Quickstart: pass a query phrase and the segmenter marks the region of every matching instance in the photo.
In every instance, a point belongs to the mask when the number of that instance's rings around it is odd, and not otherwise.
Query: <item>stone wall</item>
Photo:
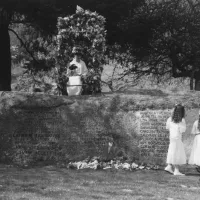
[[[100,119],[95,119],[95,116],[89,116],[89,114],[81,113],[74,113],[64,106],[60,106],[56,108],[12,108],[12,116],[6,123],[1,126],[4,130],[7,129],[11,139],[13,150],[10,154],[15,154],[17,150],[23,151],[21,156],[30,155],[31,159],[36,160],[52,160],[54,161],[83,159],[89,156],[104,156],[104,150],[107,150],[110,139],[109,134],[104,134],[108,130],[104,130],[103,124],[97,127]],[[100,130],[95,130],[96,128]]]
[[[165,127],[166,120],[171,114],[172,108],[155,109],[147,108],[139,111],[137,104],[134,109],[129,111],[121,109],[123,107],[119,97],[102,97],[88,98],[84,97],[78,98],[60,97],[20,93],[7,93],[0,98],[0,145],[0,156],[1,160],[8,158],[16,163],[43,160],[51,160],[55,162],[61,161],[80,160],[90,156],[100,156],[105,159],[110,158],[119,154],[124,154],[140,162],[144,162],[160,164],[165,164],[166,155],[169,142],[169,134]],[[193,140],[193,136],[190,134],[193,122],[198,118],[198,108],[189,108],[187,112],[186,120],[187,124],[187,130],[183,137],[184,142],[187,155],[189,157]],[[108,143],[114,141],[114,145],[108,154]]]
[[[168,109],[166,110],[150,110],[140,111],[136,112],[137,119],[138,123],[138,130],[137,132],[140,136],[139,146],[140,152],[140,160],[143,161],[162,164],[165,164],[169,142],[169,133],[166,129],[166,124],[167,118],[171,116],[172,110],[173,109]],[[190,110],[186,110],[186,124],[187,128],[185,133],[183,133],[183,141],[185,148],[187,158],[189,158],[194,137],[191,133],[192,128],[194,121],[198,119],[198,110],[200,109],[188,109]]]
[[[166,123],[167,119],[171,114],[171,110],[157,110],[153,111],[151,110],[148,110],[144,111],[138,111],[137,114],[139,122],[139,129],[138,133],[141,137],[141,139],[139,143],[140,151],[140,159],[142,160],[146,160],[162,162],[166,155],[169,143],[169,134],[167,130],[166,129]]]

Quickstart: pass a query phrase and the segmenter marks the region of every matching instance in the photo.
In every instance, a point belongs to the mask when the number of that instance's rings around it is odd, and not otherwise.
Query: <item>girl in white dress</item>
[[[193,145],[191,152],[191,153],[188,164],[195,165],[197,166],[197,171],[200,172],[199,170],[200,168],[200,111],[199,113],[199,119],[194,122],[191,134],[195,135]]]
[[[182,140],[182,133],[186,131],[186,125],[184,117],[185,117],[185,110],[183,106],[179,104],[177,105],[176,105],[173,112],[172,117],[169,117],[166,124],[166,129],[168,129],[170,134],[170,142],[168,150],[167,159],[167,166],[165,169],[165,171],[169,172],[175,175],[185,175],[181,173],[180,173],[178,165],[181,165],[186,164],[186,156]],[[174,172],[173,169],[173,165],[174,167]]]

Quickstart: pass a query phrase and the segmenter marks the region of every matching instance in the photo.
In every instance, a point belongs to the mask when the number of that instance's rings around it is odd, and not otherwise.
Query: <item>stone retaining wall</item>
[[[162,160],[166,157],[166,153],[168,148],[169,142],[169,134],[167,130],[166,129],[166,123],[167,119],[171,114],[171,110],[159,110],[151,111],[153,110],[149,110],[145,111],[138,111],[137,116],[138,116],[139,124],[139,129],[138,133],[141,137],[141,139],[139,143],[140,151],[140,159],[152,159],[156,161],[157,160]]]
[[[1,160],[8,158],[15,162],[24,162],[40,160],[52,160],[56,162],[66,160],[80,160],[90,156],[100,156],[105,159],[123,153],[136,160],[142,162],[146,162],[154,164],[165,164],[166,155],[169,142],[169,135],[165,127],[166,120],[171,114],[172,109],[154,110],[149,109],[139,110],[125,111],[118,109],[119,100],[118,97],[107,101],[102,102],[96,98],[92,100],[63,97],[48,96],[44,95],[16,94],[11,93],[4,96],[1,100],[0,131],[1,136],[0,139],[1,146],[0,151]],[[190,133],[193,122],[198,118],[198,108],[187,110],[186,123],[187,121],[187,130],[183,138],[187,155],[189,156],[193,139],[193,137]],[[108,144],[114,140],[114,145],[108,154]]]

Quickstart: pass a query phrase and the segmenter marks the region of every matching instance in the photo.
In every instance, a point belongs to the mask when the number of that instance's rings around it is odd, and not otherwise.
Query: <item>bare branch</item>
[[[12,19],[11,24],[30,24],[34,22],[35,21],[27,20],[13,20]]]
[[[30,50],[28,49],[23,41],[16,32],[17,31],[12,30],[14,29],[8,28],[8,30],[15,34],[15,35],[18,39],[23,47],[24,47],[27,52],[32,58],[34,61],[38,63],[38,62],[35,58]]]

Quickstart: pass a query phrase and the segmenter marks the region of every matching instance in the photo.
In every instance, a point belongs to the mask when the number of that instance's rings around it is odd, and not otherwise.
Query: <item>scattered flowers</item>
[[[161,167],[157,165],[145,164],[140,164],[140,165],[133,162],[132,163],[128,162],[122,162],[121,159],[117,160],[103,161],[99,161],[101,160],[97,157],[95,157],[90,160],[88,158],[82,161],[74,162],[70,162],[67,166],[67,168],[71,169],[75,169],[79,170],[84,169],[95,169],[93,170],[101,169],[105,170],[108,169],[127,170],[131,171],[136,170],[159,170],[160,168]]]

